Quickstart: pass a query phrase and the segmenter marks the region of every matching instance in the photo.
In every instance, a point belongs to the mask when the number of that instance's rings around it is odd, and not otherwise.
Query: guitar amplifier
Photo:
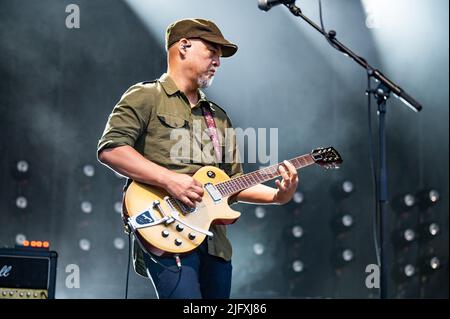
[[[54,299],[56,279],[57,253],[54,251],[43,250],[31,248],[5,248],[0,250],[0,299]]]

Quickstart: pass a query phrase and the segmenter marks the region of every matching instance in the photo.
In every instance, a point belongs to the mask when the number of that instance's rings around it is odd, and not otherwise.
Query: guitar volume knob
[[[177,238],[176,238],[174,242],[176,246],[180,246],[182,244],[182,240],[181,240]]]
[[[178,224],[177,226],[176,224],[176,229],[179,233],[180,232],[184,230],[184,227],[182,225]]]
[[[169,232],[167,230],[163,230],[161,234],[163,236],[161,237],[167,238],[169,236]]]
[[[194,240],[196,237],[196,235],[192,233],[189,233],[188,237],[190,240]]]

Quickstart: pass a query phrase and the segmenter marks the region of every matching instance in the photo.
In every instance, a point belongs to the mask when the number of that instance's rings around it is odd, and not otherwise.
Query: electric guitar
[[[234,223],[240,216],[240,212],[231,209],[228,203],[228,198],[235,193],[280,176],[277,168],[281,163],[230,179],[226,173],[217,167],[209,166],[202,167],[192,177],[203,185],[204,193],[201,202],[196,202],[196,207],[192,208],[173,198],[163,189],[134,181],[130,184],[125,193],[124,200],[123,218],[127,229],[136,235],[144,249],[158,256],[174,254],[183,254],[191,251],[200,245],[207,236],[213,236],[209,229],[212,224],[218,224],[225,225]],[[337,168],[342,161],[341,157],[335,149],[331,147],[314,149],[310,154],[297,157],[288,161],[298,170],[315,163],[327,168]]]

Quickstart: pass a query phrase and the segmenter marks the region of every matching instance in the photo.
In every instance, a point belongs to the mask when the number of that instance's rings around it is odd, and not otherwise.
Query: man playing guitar
[[[223,132],[233,125],[224,110],[208,99],[200,89],[210,85],[219,66],[221,57],[231,57],[237,50],[237,46],[226,40],[214,22],[202,19],[187,19],[173,22],[166,30],[166,42],[168,69],[158,80],[135,84],[127,90],[112,111],[98,145],[98,157],[99,161],[135,182],[156,187],[166,192],[186,208],[194,208],[201,203],[205,195],[205,185],[191,176],[206,165],[220,167],[229,177],[234,178],[243,174],[241,164],[235,157],[231,164],[223,161],[226,151],[220,141],[224,140]],[[229,298],[231,285],[231,244],[227,238],[225,225],[213,224],[208,231],[212,236],[198,244],[197,248],[186,253],[166,256],[146,251],[135,240],[133,248],[136,273],[152,278],[160,298]],[[291,200],[298,184],[297,168],[285,160],[276,173],[282,177],[282,181],[276,180],[277,189],[257,184],[227,197],[228,205],[235,202],[283,204]],[[171,152],[177,141],[170,137],[173,130],[185,130],[192,135],[196,120],[211,136],[201,141],[200,152],[206,152],[204,145],[212,142],[213,160],[207,163],[190,158],[181,161],[172,157]],[[168,224],[175,220],[170,216],[159,221]],[[195,143],[191,143],[190,155],[194,154]],[[174,246],[183,246],[179,240]],[[231,151],[237,151],[234,143]],[[173,232],[179,231],[180,225]],[[209,176],[215,172],[208,171]],[[189,236],[196,237],[190,232]]]

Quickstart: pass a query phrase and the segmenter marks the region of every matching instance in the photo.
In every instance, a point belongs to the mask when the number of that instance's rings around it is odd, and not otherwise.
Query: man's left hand
[[[278,189],[274,198],[274,203],[285,204],[291,200],[297,188],[298,182],[299,181],[297,171],[293,165],[289,162],[285,160],[283,163],[285,167],[281,165],[279,166],[278,170],[282,178],[282,181],[278,180],[275,181]]]

